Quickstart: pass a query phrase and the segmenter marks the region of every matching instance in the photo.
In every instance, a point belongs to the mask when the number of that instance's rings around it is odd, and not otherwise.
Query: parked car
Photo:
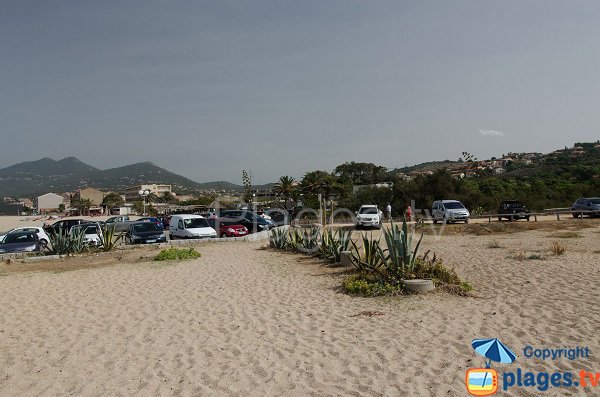
[[[146,221],[155,223],[156,225],[162,229],[164,229],[164,227],[163,223],[161,219],[156,217],[145,217],[137,220],[138,221]]]
[[[433,219],[433,223],[436,224],[437,222],[452,223],[459,221],[469,222],[470,214],[466,207],[459,201],[455,200],[439,200],[433,202],[431,215]]]
[[[215,238],[217,235],[216,231],[210,226],[206,218],[199,215],[191,214],[181,214],[177,215],[172,215],[169,228],[169,235],[170,239],[181,238]]]
[[[280,208],[269,208],[264,211],[270,217],[273,222],[275,226],[281,226],[279,225],[289,224],[292,218],[290,213],[288,210]]]
[[[225,210],[220,213],[220,218],[225,218],[230,221],[235,221],[236,224],[242,225],[246,227],[250,233],[254,233],[262,231],[267,231],[275,225],[268,222],[263,218],[257,215],[253,212],[248,210]]]
[[[383,219],[383,212],[375,205],[362,205],[356,213],[356,217],[355,224],[356,229],[367,228],[381,228],[382,223]]]
[[[129,230],[129,226],[130,220],[129,216],[117,216],[109,218],[105,221],[105,226],[108,227],[114,225],[115,229],[114,228],[115,232],[123,232]]]
[[[498,220],[501,221],[504,217],[510,221],[521,219],[526,219],[528,222],[530,218],[530,212],[527,207],[517,200],[504,200],[500,205],[498,212]]]
[[[208,220],[209,226],[213,228],[216,232],[217,236],[224,238],[229,237],[242,237],[248,235],[249,233],[248,229],[244,226],[226,218],[217,219],[213,218]]]
[[[587,215],[591,217],[600,216],[600,198],[596,197],[591,197],[589,198],[581,198],[575,201],[572,206],[572,213],[573,217],[578,218],[576,217]]]
[[[70,230],[70,234],[83,231],[84,235],[84,239],[87,244],[91,246],[101,246],[103,243],[103,233],[101,225],[99,223],[92,222],[73,226]]]
[[[162,229],[152,222],[128,222],[125,238],[126,243],[130,244],[157,243],[166,242],[166,238]]]
[[[50,240],[48,236],[42,227],[38,227],[32,226],[34,227],[22,227],[14,228],[0,235],[0,241],[2,241],[5,235],[14,232],[32,232],[36,234],[42,246],[46,246]]]
[[[32,252],[41,252],[43,248],[37,235],[34,231],[17,231],[6,234],[0,243],[0,253],[9,253]]]
[[[73,226],[88,222],[83,219],[64,219],[59,221],[58,221],[51,225],[46,225],[43,227],[44,231],[48,234],[53,233],[53,234],[62,232],[63,233],[67,233]]]

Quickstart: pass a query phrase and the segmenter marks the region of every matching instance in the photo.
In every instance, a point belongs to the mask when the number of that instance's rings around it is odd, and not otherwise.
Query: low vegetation
[[[567,239],[574,238],[580,238],[583,236],[582,235],[576,232],[568,231],[566,232],[560,232],[554,233],[548,236],[548,237],[553,238]]]
[[[49,233],[49,243],[45,248],[46,252],[51,255],[70,255],[79,254],[90,251],[95,251],[99,250],[107,252],[112,251],[123,237],[122,233],[119,234],[115,233],[115,225],[108,225],[98,235],[100,242],[98,245],[92,245],[85,239],[85,231],[82,229],[77,229],[71,232],[61,229],[56,233]]]
[[[192,248],[172,248],[164,249],[160,251],[158,255],[153,259],[156,261],[181,260],[188,260],[198,258],[202,255]]]
[[[352,231],[340,228],[335,231],[326,228],[322,233],[317,227],[301,228],[278,228],[271,231],[270,244],[273,248],[299,253],[313,254],[330,262],[338,262],[342,252],[349,250],[356,273],[343,281],[342,288],[346,293],[364,296],[395,295],[406,291],[404,281],[411,279],[431,279],[438,288],[455,294],[466,294],[471,290],[471,286],[459,278],[455,271],[445,266],[441,259],[434,256],[429,258],[429,251],[422,256],[417,255],[423,237],[422,233],[417,240],[405,219],[401,226],[394,224],[383,230],[384,240],[374,238],[369,234],[363,233],[357,241],[352,239]]]
[[[566,251],[566,246],[563,244],[559,242],[555,241],[550,246],[550,252],[554,255],[558,256],[563,255]]]
[[[492,240],[487,243],[487,248],[494,249],[501,248],[501,246],[498,240]]]
[[[58,233],[49,233],[50,244],[46,248],[49,254],[56,255],[69,255],[78,254],[88,250],[89,247],[85,240],[85,235],[83,230],[79,230],[69,233],[60,229]]]

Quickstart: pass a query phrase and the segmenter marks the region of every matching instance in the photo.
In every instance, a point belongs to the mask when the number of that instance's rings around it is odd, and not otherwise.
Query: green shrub
[[[407,278],[432,279],[436,287],[440,288],[448,292],[460,294],[465,294],[473,289],[472,287],[468,282],[461,280],[453,268],[449,268],[444,265],[443,261],[434,254],[433,258],[429,259],[427,258],[429,253],[428,251],[425,256],[417,258],[415,264],[414,273],[409,275]]]
[[[342,287],[345,293],[352,295],[355,295],[367,297],[389,295],[394,295],[401,294],[402,290],[399,286],[395,286],[381,282],[375,278],[367,274],[356,274],[358,275],[351,276],[344,280]]]
[[[202,255],[196,251],[192,248],[183,249],[175,248],[169,248],[167,249],[163,249],[154,259],[155,261],[178,260],[185,260],[198,258]]]

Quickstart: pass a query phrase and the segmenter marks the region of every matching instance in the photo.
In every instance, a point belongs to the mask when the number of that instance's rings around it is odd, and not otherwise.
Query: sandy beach
[[[469,346],[473,338],[499,338],[519,356],[514,364],[494,366],[499,372],[517,365],[525,371],[600,371],[600,343],[598,337],[600,286],[600,222],[592,227],[574,231],[580,238],[558,238],[554,229],[488,236],[461,235],[425,236],[424,247],[434,251],[475,287],[469,298],[440,293],[418,296],[359,298],[341,294],[339,287],[346,269],[329,266],[313,258],[265,249],[265,242],[225,242],[196,245],[203,257],[188,262],[159,264],[150,260],[159,248],[148,247],[71,260],[73,272],[56,264],[0,265],[0,396],[466,396],[464,381],[466,369],[484,366],[484,359]],[[589,358],[574,360],[543,360],[523,357],[523,347],[527,346],[557,348],[588,346],[592,353]],[[514,387],[500,395],[536,396],[593,395],[594,390],[577,388],[540,390]],[[548,248],[553,241],[559,241],[568,247],[564,256],[552,256]],[[496,240],[500,248],[489,248],[490,240]],[[541,260],[524,258],[539,254]],[[565,230],[574,223],[565,222]]]

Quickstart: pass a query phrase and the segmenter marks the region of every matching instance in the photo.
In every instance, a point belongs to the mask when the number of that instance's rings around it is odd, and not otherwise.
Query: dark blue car
[[[6,234],[0,244],[0,253],[10,253],[33,252],[39,252],[42,250],[42,246],[36,233],[32,232],[27,232],[19,231]]]

